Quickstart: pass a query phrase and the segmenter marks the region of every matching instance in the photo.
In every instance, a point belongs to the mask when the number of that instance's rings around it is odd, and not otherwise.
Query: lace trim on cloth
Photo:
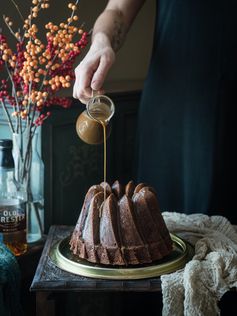
[[[220,311],[218,307],[218,302],[225,293],[232,288],[237,286],[237,234],[234,228],[227,219],[221,216],[209,216],[201,214],[195,214],[189,215],[173,212],[163,212],[162,214],[170,232],[177,234],[188,241],[195,246],[195,254],[192,260],[188,262],[184,268],[168,275],[161,276],[161,281],[163,300],[163,307],[162,316],[212,316],[220,315]]]

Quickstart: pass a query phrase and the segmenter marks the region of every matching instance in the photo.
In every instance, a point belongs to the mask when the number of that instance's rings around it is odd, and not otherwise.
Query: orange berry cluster
[[[0,40],[0,68],[4,63],[7,68],[14,86],[13,92],[14,98],[8,96],[8,101],[16,108],[12,115],[20,117],[24,120],[29,115],[35,106],[37,111],[41,112],[44,107],[51,104],[50,98],[52,99],[55,92],[62,88],[69,88],[74,77],[73,65],[76,58],[87,44],[87,33],[80,27],[71,24],[78,21],[78,15],[75,15],[78,0],[74,3],[69,3],[68,7],[71,11],[70,16],[65,23],[63,22],[58,25],[50,22],[45,25],[47,31],[45,44],[37,37],[38,31],[37,25],[33,23],[33,19],[37,18],[40,10],[49,8],[49,0],[32,0],[32,5],[29,16],[24,22],[23,27],[24,31],[22,36],[19,31],[14,33],[12,29],[13,23],[9,17],[5,17],[5,22],[14,35],[17,40],[17,50],[15,53],[9,48],[6,40]],[[63,100],[61,105],[66,106],[67,102]],[[53,98],[57,100],[60,104],[60,100]],[[3,97],[6,93],[2,93]]]
[[[4,61],[8,61],[8,60],[12,61],[11,58],[12,54],[12,50],[8,47],[7,43],[4,43],[4,44],[0,46],[0,50],[2,51],[2,60]],[[15,63],[11,64],[14,65],[14,64]]]
[[[37,18],[38,16],[39,11],[42,9],[48,9],[50,5],[49,4],[49,0],[32,0],[32,6],[30,14],[28,15],[28,19],[26,19],[23,27],[26,29],[28,29],[31,22],[33,18]]]

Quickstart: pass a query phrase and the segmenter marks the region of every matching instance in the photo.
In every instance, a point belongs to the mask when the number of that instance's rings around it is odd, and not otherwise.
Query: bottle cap
[[[7,148],[12,149],[13,145],[12,140],[10,139],[0,139],[0,148]]]
[[[11,139],[0,139],[0,168],[14,168],[14,162],[12,154],[12,150],[13,144]]]

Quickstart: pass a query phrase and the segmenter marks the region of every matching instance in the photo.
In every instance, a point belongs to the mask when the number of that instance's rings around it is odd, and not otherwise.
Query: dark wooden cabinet
[[[75,126],[78,115],[85,109],[84,105],[77,101],[75,101],[70,109],[65,109],[56,107],[52,109],[52,115],[45,123],[42,128],[42,154],[45,165],[45,228],[46,234],[51,224],[57,224],[72,225],[76,223],[85,195],[91,185],[100,183],[103,179],[103,145],[90,145],[86,144],[80,140],[76,133]],[[115,115],[112,120],[112,132],[108,140],[108,180],[110,183],[117,179],[125,183],[133,178],[135,160],[137,113],[141,92],[111,93],[110,96],[115,104],[116,110]]]

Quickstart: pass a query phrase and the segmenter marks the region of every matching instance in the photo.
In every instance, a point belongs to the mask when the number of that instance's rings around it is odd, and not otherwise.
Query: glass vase
[[[38,133],[35,133],[32,142],[32,156],[29,181],[29,185],[31,194],[32,195],[27,204],[27,242],[30,243],[35,242],[41,239],[43,233],[44,211],[44,165],[40,155],[38,151]]]
[[[38,151],[38,134],[36,130],[32,136],[27,128],[22,134],[14,133],[13,136],[13,154],[15,166],[15,177],[16,181],[22,183],[25,187],[27,194],[26,210],[27,220],[27,243],[33,243],[39,241],[42,237],[43,232],[44,210],[44,165],[40,155]]]

